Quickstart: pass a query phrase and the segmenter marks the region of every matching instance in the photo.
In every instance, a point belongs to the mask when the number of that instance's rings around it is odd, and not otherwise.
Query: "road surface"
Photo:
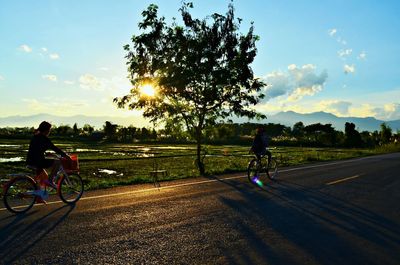
[[[162,183],[162,189],[156,189],[149,185],[128,186],[86,193],[75,207],[65,206],[62,202],[55,201],[46,206],[36,206],[23,216],[13,216],[0,205],[0,264],[336,264],[400,264],[400,153],[391,154],[333,162],[329,162],[281,169],[278,183],[268,182],[262,189],[251,185],[243,173],[223,176]]]

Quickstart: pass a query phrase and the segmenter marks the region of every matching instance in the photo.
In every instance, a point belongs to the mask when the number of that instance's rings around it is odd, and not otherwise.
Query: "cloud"
[[[47,52],[49,50],[45,47],[43,47],[40,49],[44,52]]]
[[[1,74],[0,77],[0,81],[4,81],[5,79]]]
[[[351,65],[345,64],[343,68],[345,74],[352,73],[354,73],[355,72],[355,68],[354,64]]]
[[[265,82],[269,85],[265,88],[266,100],[282,96],[287,95],[287,101],[297,101],[307,95],[312,96],[321,91],[327,79],[327,72],[325,71],[319,74],[316,73],[316,68],[314,65],[310,64],[303,65],[302,67],[298,67],[294,64],[288,65],[288,71],[286,72],[276,71],[266,75]]]
[[[362,106],[358,106],[350,107],[349,110],[349,116],[356,117],[375,117],[377,113],[376,112],[376,108],[370,104],[366,103],[362,104],[360,105]]]
[[[109,71],[109,68],[107,67],[102,67],[98,69],[101,69],[99,70],[105,71]]]
[[[66,80],[63,82],[68,85],[73,85],[76,83],[74,81]]]
[[[55,75],[48,74],[46,75],[42,75],[42,77],[43,79],[48,80],[53,82],[57,82],[57,76]]]
[[[98,78],[90,74],[83,74],[79,79],[80,87],[89,90],[103,90],[103,87],[101,83]]]
[[[343,45],[347,45],[347,41],[340,37],[339,36],[336,40],[337,42]]]
[[[357,58],[360,60],[366,60],[366,56],[367,56],[365,51],[362,51]]]
[[[20,46],[19,49],[27,53],[28,53],[32,52],[32,48],[25,44],[24,44]]]
[[[55,60],[59,59],[60,58],[59,54],[55,53],[53,53],[49,55],[50,59]]]
[[[307,95],[312,96],[321,91],[326,81],[328,76],[326,71],[324,71],[319,75],[315,73],[316,66],[310,64],[304,65],[300,68],[293,64],[288,67],[291,78],[294,80],[295,89],[291,92],[289,96],[288,101],[297,101]]]
[[[26,103],[28,108],[35,111],[42,111],[46,109],[38,100],[34,99],[27,99],[25,98],[21,100],[25,103]]]
[[[337,29],[335,28],[331,28],[333,29],[328,30],[328,34],[332,37],[337,33]]]
[[[334,100],[323,100],[315,104],[315,108],[319,111],[323,111],[328,112],[334,114],[338,116],[348,116],[349,110],[349,109],[352,105],[352,103],[347,101],[338,100],[332,99]]]
[[[267,99],[269,99],[284,95],[292,88],[290,82],[289,75],[282,72],[276,71],[269,74],[268,73],[265,79],[267,84],[267,86],[265,91],[266,93]]]
[[[305,96],[308,95],[308,96],[312,96],[321,91],[323,87],[319,86],[313,86],[311,87],[299,87],[294,90],[289,96],[287,100],[293,102],[293,101],[297,101],[301,99]]]
[[[21,100],[27,105],[28,109],[35,111],[42,111],[55,113],[66,114],[66,112],[73,110],[74,108],[88,107],[89,105],[86,100],[72,100],[60,98],[55,98],[49,97],[51,98],[40,99],[40,101],[34,98],[25,98]]]
[[[339,57],[344,58],[351,55],[352,51],[352,49],[342,49],[337,52],[339,56]]]
[[[386,103],[388,104],[384,104],[383,108],[375,108],[376,116],[381,119],[388,120],[396,120],[400,119],[400,103]]]

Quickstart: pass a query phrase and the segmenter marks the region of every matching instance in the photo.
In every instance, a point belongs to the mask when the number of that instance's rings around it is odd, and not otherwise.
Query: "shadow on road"
[[[320,189],[308,188],[289,181],[281,181],[262,188],[249,188],[250,184],[242,184],[234,181],[220,180],[222,182],[234,188],[241,194],[240,199],[234,199],[220,196],[221,202],[234,212],[235,216],[225,220],[240,234],[246,249],[239,253],[232,253],[221,244],[220,247],[230,264],[266,263],[271,264],[316,264],[396,264],[400,258],[400,225],[376,213],[358,206],[352,203],[333,196]],[[263,232],[257,231],[260,227],[264,227]],[[370,260],[379,256],[379,260]]]
[[[14,262],[25,253],[32,248],[40,241],[49,234],[64,221],[75,207],[75,205],[65,205],[50,212],[29,224],[24,224],[24,221],[28,220],[30,216],[36,214],[39,210],[34,210],[22,215],[13,216],[8,224],[0,230],[0,249],[1,250],[0,257],[1,264],[10,264]],[[44,248],[39,251],[46,251]],[[61,216],[54,217],[59,214]],[[10,218],[6,217],[5,220]]]

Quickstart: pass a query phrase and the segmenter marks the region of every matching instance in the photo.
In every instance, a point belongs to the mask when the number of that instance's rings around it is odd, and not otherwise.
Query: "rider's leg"
[[[36,172],[36,179],[39,183],[40,189],[44,190],[46,185],[46,181],[48,180],[48,175],[45,169],[41,168],[38,168]]]
[[[257,153],[255,153],[257,160],[257,165],[258,171],[261,167],[261,163],[262,165],[261,160],[261,154]]]
[[[272,155],[270,151],[268,150],[266,150],[266,154],[268,157],[268,166],[270,164]]]
[[[52,168],[51,172],[49,176],[49,181],[52,182],[53,180],[53,179],[57,173],[61,165],[61,161],[59,160],[54,160],[53,165],[52,163]]]

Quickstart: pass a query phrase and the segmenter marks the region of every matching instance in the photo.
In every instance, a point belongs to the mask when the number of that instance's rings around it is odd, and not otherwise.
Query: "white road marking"
[[[246,176],[241,175],[241,176],[228,177],[219,179],[206,180],[186,183],[167,186],[156,188],[158,187],[139,190],[117,193],[83,197],[79,200],[89,200],[103,198],[120,196],[138,193],[142,193],[152,191],[166,189],[170,189],[187,186],[198,185],[209,183],[216,182],[223,180],[227,180],[243,178],[248,177]],[[313,165],[309,166],[299,167],[288,169],[278,170],[278,172],[287,172],[299,170],[329,166],[336,165],[358,161],[368,159],[374,158],[374,156],[368,157],[359,158],[343,161],[334,162],[330,163],[326,163],[319,165]],[[61,200],[59,201],[55,201],[47,202],[47,205],[63,203]],[[0,211],[8,210],[5,208],[0,208]],[[36,204],[33,206],[39,206],[44,204]],[[25,206],[21,206],[20,209]]]

